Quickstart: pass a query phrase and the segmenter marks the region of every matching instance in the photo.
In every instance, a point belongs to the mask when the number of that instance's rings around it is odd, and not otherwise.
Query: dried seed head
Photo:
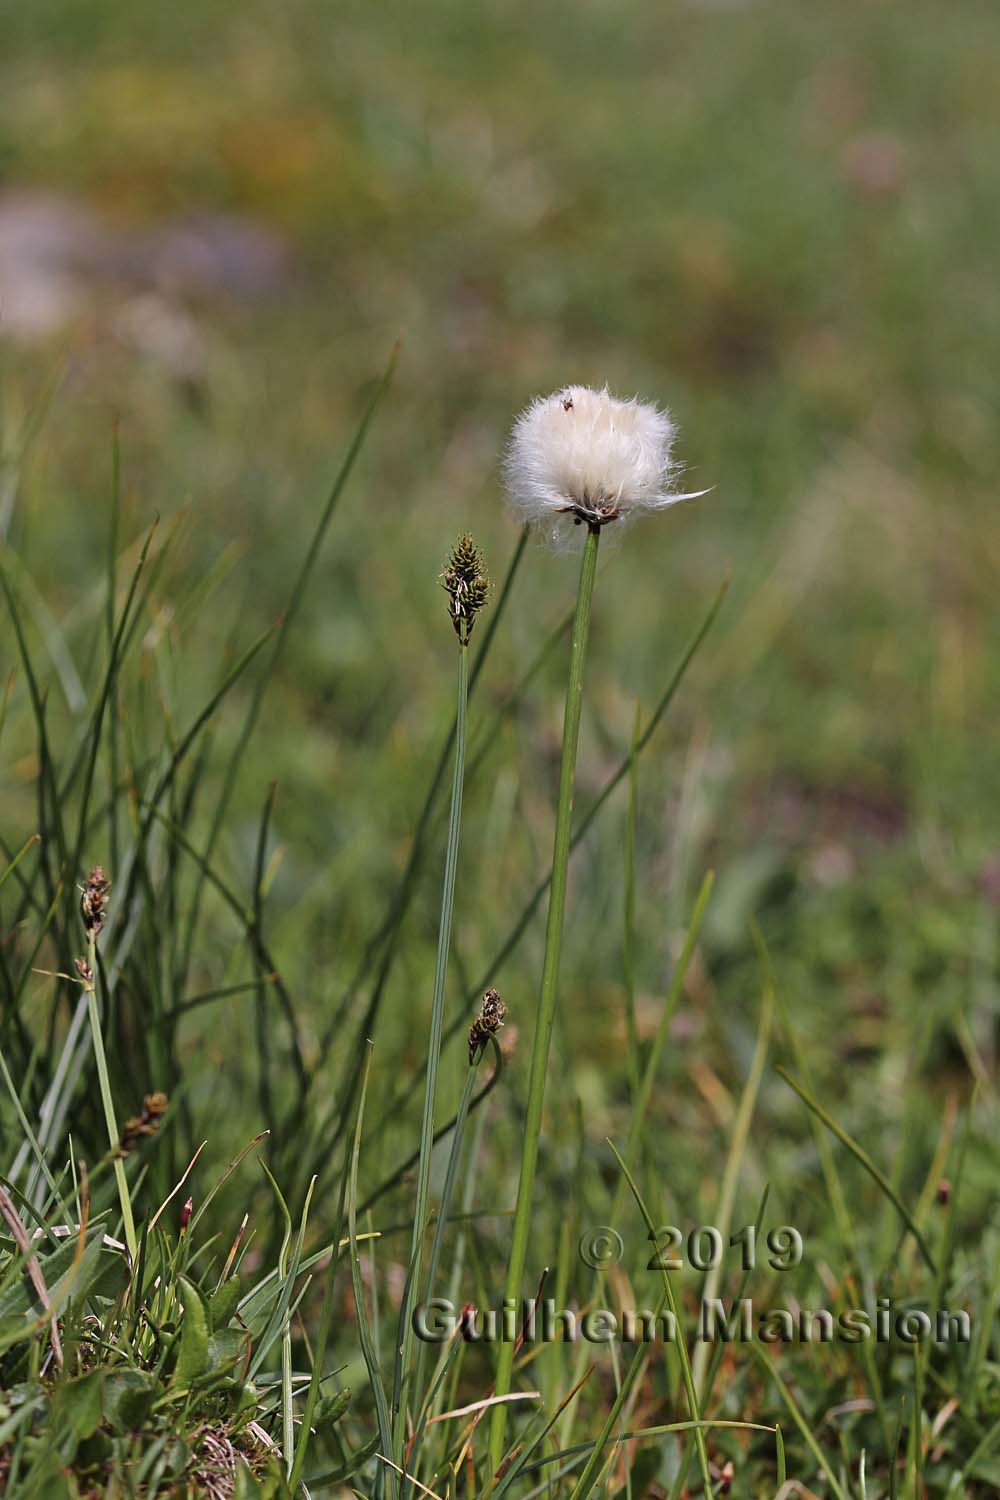
[[[455,630],[464,644],[471,634],[476,614],[487,604],[490,586],[482,553],[475,545],[471,536],[466,533],[450,552],[445,570],[441,576],[441,582],[451,601],[449,610]]]
[[[157,1133],[168,1105],[167,1095],[160,1090],[145,1097],[141,1114],[128,1120],[123,1130],[116,1154],[122,1157],[127,1156],[143,1137],[151,1137]]]
[[[92,984],[93,980],[93,971],[87,959],[78,956],[74,961],[74,965],[80,979],[85,986]]]
[[[112,882],[106,877],[102,865],[97,865],[91,871],[85,884],[81,889],[81,911],[84,928],[88,936],[98,937],[104,925],[108,894]]]
[[[557,546],[573,534],[570,522],[594,529],[650,511],[657,511],[696,495],[676,493],[672,485],[678,469],[671,454],[676,430],[669,413],[650,403],[616,398],[609,391],[571,385],[547,397],[536,399],[516,420],[505,456],[504,473],[509,500],[521,520],[538,526]]]
[[[492,988],[486,991],[482,997],[479,1015],[474,1022],[469,1032],[469,1050],[470,1066],[475,1063],[477,1054],[489,1038],[493,1037],[504,1024],[507,1012],[507,1008],[498,991]]]

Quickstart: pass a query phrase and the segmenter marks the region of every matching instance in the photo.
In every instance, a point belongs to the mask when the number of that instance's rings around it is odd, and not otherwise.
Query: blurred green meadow
[[[760,924],[780,1001],[770,1049],[874,1159],[939,1253],[944,1305],[969,1307],[981,1339],[973,1383],[946,1352],[916,1376],[928,1428],[955,1393],[959,1406],[900,1470],[900,1494],[993,1494],[1000,1468],[987,1452],[948,1490],[997,1417],[996,1256],[999,832],[995,816],[1000,331],[995,265],[1000,219],[1000,14],[983,0],[952,10],[920,0],[501,5],[365,3],[169,7],[49,0],[4,9],[0,85],[0,558],[18,604],[59,765],[78,754],[106,667],[109,555],[118,607],[154,519],[138,622],[115,685],[116,763],[98,761],[94,810],[115,801],[119,852],[140,824],[149,780],[257,637],[295,608],[271,675],[272,634],[196,738],[150,836],[146,905],[113,1007],[113,1084],[122,1118],[161,1088],[172,1104],[159,1138],[140,1149],[153,1208],[208,1141],[188,1186],[196,1202],[255,1134],[297,1218],[310,1173],[320,1173],[309,1229],[318,1247],[335,1227],[365,1037],[374,1043],[358,1186],[363,1201],[416,1149],[447,813],[438,803],[383,987],[371,944],[392,908],[453,710],[454,640],[438,578],[450,545],[469,529],[500,584],[519,542],[500,495],[498,462],[512,419],[529,398],[573,380],[664,402],[678,419],[685,486],[711,492],[617,537],[600,560],[576,800],[584,812],[622,763],[726,579],[722,609],[636,768],[634,933],[626,931],[628,777],[605,805],[574,859],[529,1279],[558,1264],[568,1295],[591,1296],[594,1275],[575,1258],[581,1231],[607,1221],[630,1110],[625,1013],[630,968],[640,1042],[651,1039],[705,871],[716,883],[658,1076],[638,1171],[663,1222],[712,1224],[768,985],[751,929]],[[543,907],[499,967],[491,967],[550,861],[566,652],[563,635],[522,680],[574,602],[576,560],[527,545],[473,699],[440,1117],[458,1104],[478,985],[502,989],[509,1057],[458,1185],[471,1213],[469,1292],[500,1297],[543,939]],[[850,1270],[809,1112],[768,1062],[745,1143],[732,1223],[752,1222],[767,1183],[771,1222],[797,1225],[807,1244],[794,1295],[817,1306]],[[0,1037],[33,1118],[72,1013],[72,985],[23,970],[67,970],[77,881],[98,861],[118,880],[107,820],[95,816],[47,937],[44,900],[2,892],[8,982]],[[800,1405],[852,1485],[867,1447],[870,1497],[891,1492],[865,1363],[837,1347],[781,1351]],[[38,723],[14,631],[5,615],[0,827],[9,858],[40,828]],[[828,1134],[850,1205],[853,1265],[899,1297],[921,1296],[896,1211],[854,1158]],[[372,1209],[387,1348],[410,1236],[405,1177]],[[250,1211],[262,1256],[282,1234],[270,1189],[251,1158],[212,1204],[223,1241]],[[737,1351],[715,1385],[720,1412],[734,1420],[789,1420],[766,1373]],[[301,594],[296,583],[337,470],[398,342],[398,360]],[[363,1431],[367,1402],[346,1274],[331,1344]],[[213,882],[190,853],[204,848],[256,686],[264,693],[212,853]],[[772,1458],[733,1435],[734,1494],[775,1494]],[[65,1125],[83,1156],[103,1150],[98,1095],[82,1086]],[[912,1440],[912,1355],[884,1354],[883,1387]],[[650,1298],[643,1224],[630,1206],[619,1223],[636,1298]],[[684,1419],[673,1364],[652,1365],[644,1407]],[[832,1495],[789,1422],[789,1475]],[[631,1492],[667,1494],[676,1475],[670,1449]],[[463,1389],[471,1401],[489,1388],[488,1357],[476,1350]],[[536,1377],[548,1398],[569,1388],[571,1360]],[[5,1093],[0,1120],[15,1153],[19,1122]],[[961,1182],[947,1209],[934,1197],[941,1177]],[[177,1013],[188,999],[246,986]],[[585,1398],[603,1416],[609,1385]]]

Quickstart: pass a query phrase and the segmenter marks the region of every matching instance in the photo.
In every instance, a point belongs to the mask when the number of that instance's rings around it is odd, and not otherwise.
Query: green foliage
[[[7,184],[81,191],[120,236],[155,234],[204,211],[246,214],[284,236],[294,268],[274,301],[133,285],[135,240],[118,239],[125,285],[103,266],[76,324],[34,348],[4,342],[0,375],[0,564],[5,582],[0,737],[0,1166],[51,1302],[46,1309],[9,1223],[0,1233],[0,1482],[12,1496],[391,1494],[404,1436],[418,1481],[448,1500],[486,1485],[485,1435],[496,1353],[480,1345],[421,1346],[397,1369],[396,1336],[413,1222],[454,741],[453,641],[435,579],[450,544],[468,526],[501,582],[473,637],[463,827],[427,1195],[432,1290],[483,1306],[498,1301],[508,1259],[548,879],[573,563],[524,547],[494,501],[496,458],[512,413],[531,395],[576,378],[667,401],[681,422],[680,454],[710,495],[602,557],[581,737],[563,960],[525,1279],[581,1310],[607,1295],[647,1306],[662,1295],[644,1219],[607,1142],[620,1149],[653,1224],[796,1226],[807,1253],[788,1271],[723,1261],[717,1291],[771,1306],[895,1305],[968,1311],[970,1345],[841,1344],[692,1348],[690,1379],[679,1351],[552,1347],[517,1357],[510,1411],[503,1494],[586,1491],[657,1500],[702,1488],[702,1445],[718,1492],[775,1496],[787,1482],[855,1500],[979,1500],[1000,1486],[1000,1226],[996,1221],[998,887],[993,740],[1000,657],[996,624],[998,423],[996,7],[970,0],[959,25],[939,5],[744,5],[509,7],[210,4],[193,28],[172,7],[46,0],[10,15],[0,67],[0,175]],[[113,880],[98,974],[113,1113],[122,1131],[162,1089],[168,1112],[113,1158],[75,959],[86,956],[77,888],[100,862]],[[129,345],[127,327],[149,299],[192,320],[203,352],[193,379]],[[465,1043],[483,988],[497,984],[509,1008],[503,1073],[491,1048],[472,1077]],[[609,1222],[623,1235],[625,1262],[603,1278],[576,1256],[582,1232]],[[679,1316],[691,1332],[707,1276],[688,1264],[671,1276]],[[126,1174],[139,1250],[129,1273],[115,1177]],[[389,392],[372,372],[401,330],[406,336]],[[708,1426],[695,1442],[690,1384]],[[774,966],[762,980],[756,920]]]
[[[19,1281],[4,1303],[8,1328],[23,1300],[19,1338],[7,1338],[2,1356],[4,1471],[13,1493],[97,1493],[126,1475],[149,1496],[212,1493],[212,1482],[231,1490],[238,1458],[248,1467],[248,1483],[261,1483],[265,1493],[281,1493],[280,1481],[253,1424],[269,1424],[269,1398],[244,1377],[253,1339],[236,1315],[236,1298],[228,1282],[210,1301],[196,1282],[175,1268],[198,1257],[183,1235],[170,1243],[160,1236],[157,1254],[131,1276],[123,1246],[108,1243],[101,1223],[84,1236],[68,1238],[50,1253],[38,1253],[38,1268],[59,1316],[63,1353],[60,1361],[47,1346],[47,1327],[37,1297]],[[11,1255],[3,1254],[3,1271],[17,1269]]]

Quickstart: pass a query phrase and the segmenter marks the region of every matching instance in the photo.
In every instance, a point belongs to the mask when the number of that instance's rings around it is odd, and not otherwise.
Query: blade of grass
[[[686,1339],[682,1336],[677,1339],[677,1347],[690,1417],[695,1426],[695,1443],[706,1496],[711,1494],[711,1479],[703,1433],[701,1429],[701,1418],[698,1396],[694,1381]],[[656,1228],[637,1186],[626,1164],[610,1139],[609,1144],[632,1193],[649,1235],[655,1239]],[[675,1326],[681,1327],[676,1299],[669,1271],[661,1264],[661,1272],[668,1304]]]
[[[368,973],[377,953],[388,943],[373,991],[373,1001],[376,1005],[389,980],[396,955],[396,942],[416,887],[416,878],[426,850],[427,836],[451,760],[457,729],[457,714],[453,718],[434,769],[416,825],[404,871],[396,888],[387,915],[367,946],[361,961],[334,1015],[320,1048],[320,1057],[325,1058],[344,1022],[347,1010]],[[528,539],[528,529],[523,528],[496,600],[487,618],[485,630],[469,675],[468,695],[471,699],[507,606]],[[542,655],[565,626],[565,621],[547,642]],[[467,781],[474,764],[470,763]],[[499,719],[503,713],[501,709],[495,717]]]
[[[39,1170],[43,1175],[51,1193],[58,1203],[62,1216],[68,1216],[68,1209],[60,1196],[45,1155],[25,1113],[2,1050],[0,1048],[0,1072],[26,1140],[24,1145],[34,1155]],[[12,1183],[16,1178],[16,1172],[12,1167],[10,1177]]]
[[[386,1179],[373,1191],[359,1208],[359,1213],[366,1213],[380,1199],[406,1176],[418,1160],[419,1151],[415,1151]],[[478,1109],[500,1081],[503,1070],[503,1061],[502,1054],[498,1046],[494,1045],[495,1067],[489,1080],[471,1099],[468,1110],[470,1114]],[[452,1119],[435,1132],[435,1146],[456,1128],[460,1115],[457,1113]]]
[[[703,1436],[705,1432],[716,1429],[729,1430],[757,1431],[774,1434],[775,1428],[767,1424],[730,1420],[690,1420],[641,1428],[620,1433],[612,1440],[617,1444],[630,1441],[689,1432]],[[536,1470],[576,1454],[590,1453],[596,1445],[590,1441],[546,1455],[527,1464],[526,1470]],[[716,1492],[710,1487],[706,1492],[707,1496]],[[840,1500],[844,1500],[841,1491]]]
[[[626,777],[633,758],[643,753],[675,696],[697,652],[715,621],[730,586],[727,580],[722,586],[704,618],[692,637],[642,733],[573,830],[570,845],[571,852],[584,838],[605,804]],[[537,886],[525,908],[481,980],[469,994],[474,994],[488,986],[493,975],[499,972],[509,956],[515,950],[549,887],[552,878],[551,873]]]
[[[630,1394],[647,1362],[649,1351],[640,1343],[635,1350],[624,1378],[619,1383],[615,1398],[602,1425],[587,1463],[571,1493],[570,1500],[586,1500],[598,1482],[603,1450],[608,1441]],[[656,1304],[653,1316],[654,1320],[659,1317],[670,1298],[665,1286]]]
[[[392,1426],[389,1409],[372,1335],[362,1280],[357,1231],[357,1184],[364,1111],[371,1065],[372,1049],[369,1043],[362,1079],[347,1189],[347,1211],[350,1246],[350,1264],[360,1342],[375,1405],[380,1448],[387,1453],[392,1451]],[[394,1484],[394,1491],[398,1490],[398,1485]],[[377,1294],[373,1286],[373,1297]]]
[[[994,1231],[992,1239],[990,1273],[984,1291],[973,1350],[963,1375],[963,1387],[971,1405],[975,1408],[980,1380],[991,1345],[1000,1296],[1000,1233]],[[990,1242],[986,1239],[983,1246]]]
[[[551,1416],[541,1413],[532,1425],[538,1429],[534,1432],[530,1425],[521,1442],[504,1457],[501,1466],[501,1478],[493,1493],[496,1500],[500,1500],[522,1471],[528,1468],[531,1455],[544,1441],[594,1372],[596,1366],[592,1363],[560,1402]]]
[[[627,1062],[630,1090],[634,1099],[638,1092],[640,1077],[639,1047],[636,1019],[635,931],[636,887],[635,847],[638,812],[638,759],[636,748],[641,726],[641,711],[638,702],[636,706],[628,774],[628,802],[625,824],[622,960],[623,979],[625,992],[625,1013],[627,1044]]]
[[[85,1030],[87,1015],[87,996],[81,991],[74,1009],[57,1065],[40,1107],[37,1146],[32,1145],[31,1134],[27,1132],[10,1169],[9,1176],[13,1181],[18,1178],[31,1152],[35,1151],[37,1173],[46,1174],[40,1162],[62,1126],[83,1061],[83,1049],[90,1043]],[[29,1178],[26,1191],[28,1197],[33,1200],[38,1176],[34,1172]]]
[[[271,1093],[270,1066],[274,1049],[270,1044],[267,1008],[267,991],[263,979],[263,966],[259,960],[252,935],[263,931],[263,884],[269,827],[278,786],[272,782],[267,795],[259,824],[252,885],[252,926],[248,933],[250,940],[251,954],[258,972],[254,1011],[257,1039],[259,1106],[262,1120],[274,1122],[276,1118]]]
[[[670,985],[638,1087],[634,1093],[625,1153],[628,1159],[634,1159],[640,1152],[645,1130],[646,1119],[662,1054],[683,988],[687,972],[695,951],[714,882],[714,874],[710,871],[704,876],[681,952],[674,969]],[[615,1190],[610,1216],[613,1224],[621,1221],[627,1187],[625,1178],[621,1177]],[[600,1296],[605,1276],[600,1273],[596,1295]]]
[[[689,667],[718,614],[729,587],[727,580],[723,585],[688,645],[656,706],[648,724],[635,745],[635,755],[642,754],[680,686]],[[501,971],[504,964],[518,946],[550,885],[551,872],[538,885],[507,937],[477,983],[466,990],[466,1004],[473,1004]],[[573,831],[570,848],[574,850],[584,837],[607,801],[627,774],[632,755],[630,750]],[[394,1119],[404,1109],[413,1093],[421,1086],[424,1076],[422,1068],[403,1092],[392,1103],[384,1119]],[[443,1040],[446,1045],[465,1025],[464,1016],[458,1016],[445,1031]],[[369,1007],[356,1034],[361,1039],[367,1036],[373,1022],[373,1010]],[[322,1154],[326,1155],[336,1144],[344,1127],[344,1114],[341,1113],[332,1140]],[[374,1126],[373,1138],[377,1137],[385,1121]]]
[[[69,872],[72,879],[78,878],[98,755],[102,737],[104,717],[120,665],[122,647],[140,582],[159,521],[158,517],[150,527],[140,551],[138,561],[132,575],[118,625],[112,640],[107,668],[104,675],[97,704],[89,728],[89,753],[86,757],[83,786],[80,794],[77,829]]]
[[[459,1103],[445,1177],[437,1212],[434,1234],[425,1277],[423,1301],[426,1306],[431,1299],[451,1204],[464,1137],[464,1131],[476,1076],[476,1065],[470,1065]],[[413,1390],[419,1394],[422,1387],[427,1345],[421,1342],[417,1351],[413,1383]],[[417,1429],[409,1446],[409,1454],[404,1463],[405,1468],[416,1465],[422,1436],[422,1426]],[[502,1065],[499,1049],[494,1038],[490,1038],[497,1057],[497,1072]]]
[[[151,829],[159,814],[159,804],[171,786],[179,768],[192,744],[277,627],[271,626],[242,654],[173,749],[166,766],[148,797],[135,799],[143,803],[143,816],[138,819],[138,829],[132,848],[123,856],[126,872],[124,879],[119,881],[121,909],[127,910],[132,902],[141,876]],[[112,989],[135,929],[133,925],[119,941],[112,971]],[[297,1069],[304,1074],[296,1033],[293,1048]],[[276,967],[265,956],[263,961],[270,970]]]
[[[366,1009],[355,1029],[355,1041],[351,1051],[355,1051],[372,1032],[396,958],[398,940],[417,885],[417,879],[426,851],[429,831],[452,752],[458,719],[454,718],[443,745],[417,823],[406,864],[383,924],[367,946],[357,969],[332,1018],[319,1049],[320,1066],[327,1057],[336,1039],[341,1036],[350,1007],[380,952],[382,957]],[[528,532],[523,529],[499,595],[487,619],[487,627],[469,677],[469,698],[484,666],[524,554]],[[334,1126],[332,1138],[316,1153],[324,1158],[332,1154],[349,1121],[356,1087],[357,1070],[352,1068],[344,1094],[332,1112]],[[320,1141],[329,1126],[329,1121],[316,1132]],[[425,1076],[422,1070],[414,1086],[419,1087]],[[454,1034],[454,1025],[445,1034],[445,1040]],[[562,625],[543,651],[558,637]],[[380,1126],[371,1135],[375,1140],[380,1132]],[[499,721],[505,708],[495,717]]]
[[[98,987],[101,975],[95,930],[92,926],[87,933],[87,960],[88,972],[83,981],[83,987],[87,998],[92,1044],[102,1102],[122,1216],[125,1237],[131,1267],[135,1267],[137,1255],[137,1239],[128,1184],[123,1157],[119,1151],[120,1136],[116,1118],[103,1034]]]
[[[54,845],[61,868],[65,867],[67,859],[66,837],[61,810],[62,806],[47,734],[45,704],[35,673],[13,591],[8,581],[6,570],[0,564],[0,580],[14,627],[20,658],[23,666],[36,727],[39,753],[38,797],[38,825],[42,838],[41,849],[46,877],[48,900],[52,900],[57,882],[57,872],[51,866],[50,844]]]
[[[292,1219],[283,1196],[265,1162],[261,1160],[260,1165],[274,1193],[281,1212],[284,1229],[278,1257],[278,1283],[280,1288],[264,1330],[255,1341],[253,1356],[248,1367],[248,1375],[252,1379],[257,1375],[275,1341],[281,1336],[284,1345],[288,1336],[296,1281],[299,1275],[308,1216],[314,1189],[314,1181],[307,1191],[297,1233],[293,1229]],[[283,1359],[282,1389],[288,1386]],[[292,1247],[293,1233],[296,1241]]]
[[[708,871],[703,878],[681,952],[674,969],[666,999],[660,1015],[637,1093],[634,1097],[626,1145],[626,1156],[633,1160],[640,1150],[649,1108],[663,1051],[691,961],[695,952],[714,883],[714,872]],[[626,1188],[623,1178],[616,1189],[611,1216],[612,1222],[617,1223],[621,1216]]]
[[[813,1114],[811,1123],[824,1181],[839,1235],[858,1288],[862,1288],[865,1280],[859,1258],[857,1240],[829,1136],[820,1120]],[[754,939],[766,971],[771,974],[771,984],[785,1037],[791,1049],[797,1071],[811,1094],[815,1092],[810,1066],[797,1032],[792,1024],[780,990],[775,982],[769,950],[761,928],[753,924]],[[872,1349],[867,1340],[862,1343],[861,1351],[873,1400],[876,1405],[882,1438],[887,1452],[890,1446],[891,1435],[882,1382]]]
[[[35,844],[40,843],[40,835],[35,833],[28,838],[17,853],[9,862],[7,866],[0,875],[0,889],[1,891],[9,876],[14,873],[21,861]]]
[[[702,1410],[706,1407],[711,1397],[717,1375],[728,1346],[721,1340],[715,1340],[707,1373],[702,1401]],[[684,1451],[668,1500],[677,1500],[684,1491],[689,1460],[689,1450]],[[760,1241],[771,1185],[766,1184],[754,1223],[756,1240]],[[739,1282],[733,1304],[738,1307],[746,1295],[754,1270],[753,1265],[748,1265]]]
[[[171,1009],[165,1013],[165,1020],[174,1021],[182,1015],[217,1000],[256,990],[260,983],[273,983],[277,978],[277,974],[264,974],[257,978],[205,991],[180,1001]]]
[[[114,654],[115,620],[115,604],[117,593],[117,560],[121,521],[121,461],[120,424],[117,415],[112,424],[111,500],[106,561],[107,582],[105,606],[105,632],[109,660]],[[119,781],[119,763],[118,684],[116,679],[111,685],[108,748],[109,815],[108,822],[109,849],[112,869],[117,871],[119,850],[119,815],[117,789]]]
[[[774,1382],[784,1403],[818,1465],[838,1500],[850,1500],[827,1461],[809,1424],[803,1415],[789,1388],[782,1378],[773,1360],[763,1346],[754,1341],[750,1345],[752,1352]]]
[[[465,772],[467,706],[469,681],[468,636],[464,627],[458,634],[458,670],[455,745],[451,800],[432,998],[424,1104],[421,1127],[412,1241],[407,1282],[401,1302],[392,1401],[395,1450],[403,1459],[407,1408],[405,1386],[414,1340],[409,1301],[411,1289],[419,1283],[424,1237],[428,1221],[430,1174],[434,1140],[438,1072],[441,1053],[446,983],[451,946]],[[403,1495],[408,1490],[404,1480]]]
[[[799,1096],[806,1105],[838,1140],[844,1145],[864,1168],[892,1203],[917,1243],[925,1261],[932,1274],[936,1272],[935,1262],[924,1238],[909,1212],[884,1175],[871,1158],[812,1096],[805,1088],[794,1079],[784,1068],[779,1066],[775,1070]]]
[[[974,1107],[978,1093],[978,1085],[975,1085],[967,1107],[956,1147],[955,1169],[952,1175],[952,1186],[940,1233],[938,1265],[934,1278],[932,1297],[932,1308],[935,1315],[942,1306],[953,1251],[955,1218],[965,1169]]]
[[[335,477],[292,589],[286,609],[277,630],[269,660],[255,687],[238,738],[228,758],[223,784],[203,851],[204,862],[210,863],[235,786],[238,773],[258,720],[267,688],[281,660],[290,631],[297,618],[331,521],[366,439],[371,422],[393,379],[399,355],[398,344],[393,350],[387,365],[367,404]],[[195,890],[183,948],[182,973],[188,972],[196,926],[201,909],[200,880]]]
[[[313,1357],[313,1368],[302,1416],[299,1442],[288,1478],[289,1489],[293,1495],[300,1480],[312,1434],[312,1423],[320,1394],[323,1366],[333,1318],[334,1297],[344,1214],[344,1204],[342,1199],[338,1206],[334,1237],[330,1249],[330,1263],[327,1271],[322,1308]],[[320,1257],[314,1255],[301,1266],[305,1270]]]
[[[76,715],[84,708],[86,700],[80,677],[63,633],[48,607],[42,594],[21,559],[12,548],[0,541],[0,554],[14,577],[25,609],[33,621],[36,632],[43,642],[70,712]]]
[[[763,977],[763,994],[754,1053],[734,1123],[731,1142],[724,1169],[713,1223],[724,1244],[728,1240],[738,1179],[746,1149],[751,1124],[769,1049],[774,1010],[774,992],[769,973],[766,968]],[[693,1364],[693,1378],[699,1397],[703,1396],[709,1349],[708,1341],[701,1341],[696,1346]],[[716,1297],[721,1276],[721,1261],[716,1260],[706,1274],[702,1295],[703,1303],[707,1303]]]

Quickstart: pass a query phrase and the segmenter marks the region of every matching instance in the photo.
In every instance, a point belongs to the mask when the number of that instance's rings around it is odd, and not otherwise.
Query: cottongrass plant
[[[672,454],[676,428],[668,413],[649,403],[615,398],[607,391],[571,385],[547,397],[535,400],[516,420],[505,459],[505,481],[510,502],[518,516],[560,547],[581,526],[586,528],[575,609],[565,706],[559,790],[542,976],[531,1060],[519,1180],[505,1290],[506,1297],[519,1299],[525,1270],[547,1074],[555,1015],[572,833],[573,802],[585,663],[599,544],[604,526],[663,509],[697,495],[676,493],[671,486],[677,470]],[[490,1468],[495,1475],[503,1460],[507,1405],[500,1400],[492,1411],[489,1448]],[[495,1392],[499,1398],[509,1394],[515,1347],[503,1342],[499,1351]]]

